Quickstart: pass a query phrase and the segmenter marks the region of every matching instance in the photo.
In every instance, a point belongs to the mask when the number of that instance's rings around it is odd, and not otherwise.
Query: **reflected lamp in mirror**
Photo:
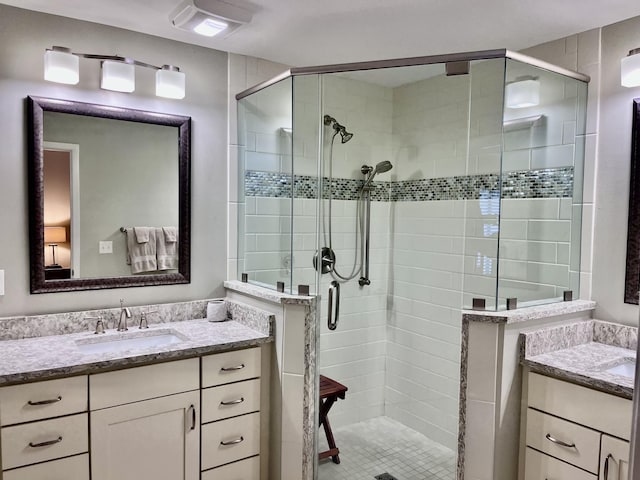
[[[79,80],[79,57],[101,61],[101,81],[100,88],[107,90],[129,93],[135,91],[135,66],[156,70],[156,88],[155,92],[157,96],[172,99],[181,99],[185,97],[185,90],[186,76],[178,67],[170,65],[157,66],[126,57],[72,52],[69,48],[58,46],[45,50],[44,63],[44,76],[45,80],[57,83],[70,84],[77,84]]]
[[[640,86],[640,48],[629,51],[629,54],[621,60],[621,85],[630,88]]]
[[[57,244],[66,242],[66,227],[44,227],[44,241],[47,245],[51,247],[52,251],[52,264],[46,265],[46,268],[62,268],[62,266],[57,263],[56,258],[56,247],[59,245]]]
[[[506,106],[513,109],[530,107],[539,105],[540,99],[540,82],[536,77],[528,76],[519,77],[512,82],[506,84],[505,96]]]

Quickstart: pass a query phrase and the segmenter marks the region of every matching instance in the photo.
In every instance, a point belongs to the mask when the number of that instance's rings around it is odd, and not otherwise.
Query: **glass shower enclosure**
[[[322,421],[316,447],[316,479],[455,479],[458,446],[461,309],[500,310],[579,297],[581,216],[587,77],[505,50],[296,69],[239,94],[239,273],[247,274],[250,282],[296,294],[302,284],[321,297],[318,313],[318,377],[346,387],[327,415],[340,455],[333,455]]]

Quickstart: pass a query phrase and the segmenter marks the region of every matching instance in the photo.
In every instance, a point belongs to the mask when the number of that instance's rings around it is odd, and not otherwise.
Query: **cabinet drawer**
[[[92,375],[89,379],[90,387],[90,410],[95,410],[155,398],[199,389],[199,362],[197,358],[170,362]]]
[[[218,480],[222,479],[227,480],[260,480],[260,456],[256,456],[250,458],[210,470],[201,473],[201,480]]]
[[[207,424],[202,426],[202,443],[201,448],[202,470],[215,467],[258,454],[260,446],[260,413],[251,414]]]
[[[255,412],[260,410],[260,378],[216,387],[209,388],[202,391],[202,422],[205,423],[219,420],[248,413]]]
[[[87,376],[74,377],[5,387],[0,388],[0,425],[4,426],[9,425],[82,412],[87,410]]]
[[[2,464],[4,470],[44,461],[86,452],[88,451],[88,415],[85,413],[72,416],[1,428],[1,440]],[[47,446],[46,442],[55,442]]]
[[[527,445],[555,457],[577,466],[593,473],[597,473],[598,469],[600,438],[600,433],[581,426],[528,408],[526,439]],[[562,442],[571,446],[564,446],[559,443]]]
[[[234,351],[208,356],[202,358],[202,384],[203,388],[213,386],[259,377],[261,370],[261,352],[260,347]]]
[[[3,478],[5,480],[89,480],[89,454],[80,455],[52,461],[26,467],[19,468],[5,472]]]
[[[528,406],[572,421],[627,440],[630,438],[632,411],[632,401],[556,379],[532,373],[528,377]]]
[[[527,447],[525,461],[525,475],[524,480],[544,480],[551,479],[574,480],[596,480],[597,477],[577,468]]]

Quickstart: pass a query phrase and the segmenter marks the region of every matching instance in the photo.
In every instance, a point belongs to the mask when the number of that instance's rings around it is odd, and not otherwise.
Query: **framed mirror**
[[[190,283],[190,117],[40,97],[27,97],[29,184],[30,276],[31,293],[42,293]]]
[[[633,102],[632,138],[631,157],[630,183],[628,225],[627,238],[627,248],[624,302],[632,304],[639,304],[640,280],[640,98],[635,98]]]

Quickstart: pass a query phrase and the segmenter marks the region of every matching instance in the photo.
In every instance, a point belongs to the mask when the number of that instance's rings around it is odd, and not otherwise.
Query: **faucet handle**
[[[95,329],[94,334],[104,334],[105,332],[105,325],[103,320],[101,316],[89,316],[84,318],[87,320],[97,320]]]
[[[145,329],[149,328],[148,323],[148,318],[147,318],[149,314],[157,313],[159,311],[155,310],[151,310],[153,311],[142,312],[140,320],[139,329]]]

